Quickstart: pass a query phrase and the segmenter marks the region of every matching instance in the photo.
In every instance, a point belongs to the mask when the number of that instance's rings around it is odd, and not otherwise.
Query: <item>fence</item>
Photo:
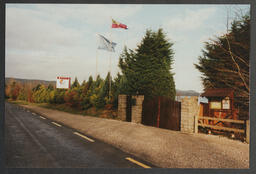
[[[238,120],[228,119],[218,118],[202,116],[195,116],[195,133],[198,133],[198,126],[212,128],[212,129],[221,130],[227,131],[234,132],[244,133],[245,135],[246,142],[249,143],[250,137],[250,125],[249,120]],[[220,126],[206,124],[202,123],[202,120],[210,120],[224,122],[239,124],[243,124],[246,125],[245,128],[241,129],[237,128],[224,127]],[[199,121],[200,123],[197,122]]]

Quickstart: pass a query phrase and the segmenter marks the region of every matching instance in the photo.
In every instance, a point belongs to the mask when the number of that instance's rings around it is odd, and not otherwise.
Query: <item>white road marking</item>
[[[151,168],[151,167],[144,164],[129,157],[126,157],[125,159],[130,161],[144,168]]]
[[[41,116],[40,117],[40,118],[45,119],[47,119]]]
[[[61,125],[55,122],[50,122],[53,124],[59,127],[61,127]]]
[[[32,115],[37,115],[34,113],[32,113]]]
[[[94,140],[83,135],[77,132],[75,132],[73,133],[91,142],[96,142]]]

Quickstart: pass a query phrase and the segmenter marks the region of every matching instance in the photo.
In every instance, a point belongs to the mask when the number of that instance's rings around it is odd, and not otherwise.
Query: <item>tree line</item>
[[[27,84],[22,84],[15,81],[6,86],[5,90],[5,94],[6,98],[9,98],[13,100],[22,100],[34,103],[40,103],[61,104],[65,104],[73,108],[86,109],[91,108],[89,107],[102,108],[108,104],[113,107],[117,107],[117,95],[115,89],[116,85],[115,81],[112,81],[112,91],[109,98],[108,94],[109,86],[109,80],[110,76],[109,73],[105,79],[104,79],[99,76],[94,80],[91,75],[87,81],[84,80],[80,85],[76,77],[69,90],[67,89],[59,89],[55,88],[52,84],[47,85],[39,84],[32,88]]]
[[[163,28],[156,31],[147,30],[145,35],[136,49],[132,50],[125,47],[119,58],[119,67],[121,71],[111,82],[111,90],[109,88],[110,78],[110,74],[107,75],[105,79],[99,76],[94,80],[91,75],[88,80],[84,81],[80,85],[76,77],[69,90],[61,89],[56,89],[51,85],[39,85],[32,87],[23,86],[15,82],[6,85],[5,93],[7,98],[23,100],[39,103],[47,103],[66,104],[72,107],[87,109],[91,107],[100,108],[108,107],[109,108],[116,108],[118,103],[118,94],[137,95],[144,95],[146,100],[158,96],[167,96],[174,99],[176,92],[172,69],[174,53],[173,48],[173,43],[168,40],[166,33],[163,32]],[[244,15],[239,18],[235,19],[232,23],[231,29],[224,34],[206,42],[202,51],[202,55],[198,57],[199,62],[193,66],[202,73],[201,79],[205,90],[212,88],[230,88],[235,90],[235,104],[239,111],[239,115],[248,118],[249,108],[249,68],[250,32],[250,15]]]
[[[112,81],[109,72],[104,80],[98,75],[96,79],[93,79],[91,75],[87,81],[83,81],[80,85],[76,77],[70,89],[57,89],[52,85],[45,85],[39,84],[33,88],[14,82],[6,86],[5,94],[7,98],[11,98],[13,100],[24,100],[29,102],[44,103],[65,104],[71,107],[83,109],[87,109],[92,107],[99,108],[117,108],[119,94],[136,95],[143,95],[147,98],[151,98],[155,96],[164,95],[168,96],[174,99],[175,95],[175,84],[173,78],[173,73],[171,72],[173,60],[173,56],[172,43],[170,43],[162,29],[157,31],[147,30],[145,35],[142,40],[137,49],[133,50],[125,48],[120,56],[119,63],[119,67],[121,71]],[[111,80],[111,90],[110,87],[110,78]]]

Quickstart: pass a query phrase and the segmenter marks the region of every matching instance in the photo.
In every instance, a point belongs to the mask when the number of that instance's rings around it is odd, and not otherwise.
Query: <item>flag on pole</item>
[[[123,24],[118,22],[113,19],[112,20],[112,28],[119,28],[128,29],[127,25]]]
[[[110,41],[103,36],[99,34],[100,42],[99,47],[98,45],[98,49],[101,49],[106,50],[111,52],[115,52],[114,48],[117,44],[113,42]]]

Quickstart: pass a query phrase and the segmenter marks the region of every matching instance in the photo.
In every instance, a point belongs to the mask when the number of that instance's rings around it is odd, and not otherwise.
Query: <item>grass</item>
[[[31,103],[26,101],[20,100],[15,100],[7,99],[9,100],[5,100],[8,101],[10,103],[21,105],[38,105],[35,103]]]
[[[99,109],[97,109],[93,107],[86,110],[82,110],[77,108],[73,108],[65,104],[58,104],[40,103],[31,103],[26,101],[18,100],[9,100],[11,99],[7,100],[7,101],[14,104],[23,105],[31,105],[45,108],[50,109],[57,110],[73,114],[75,114],[87,116],[91,116],[96,117],[113,119],[117,119],[117,112],[113,110]]]
[[[42,107],[49,109],[53,109],[66,112],[74,114],[85,115],[95,116],[99,116],[99,113],[101,112],[97,112],[91,113],[87,111],[89,110],[81,110],[77,108],[73,108],[65,104],[53,104],[43,103],[39,106]]]

